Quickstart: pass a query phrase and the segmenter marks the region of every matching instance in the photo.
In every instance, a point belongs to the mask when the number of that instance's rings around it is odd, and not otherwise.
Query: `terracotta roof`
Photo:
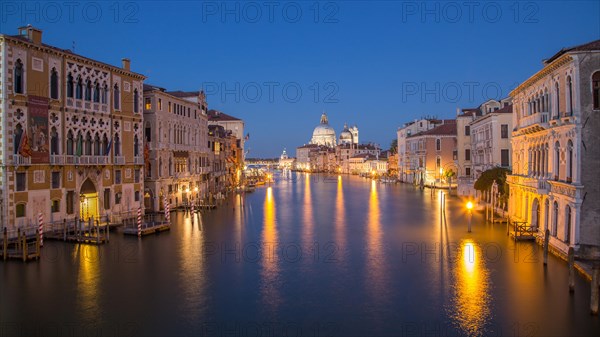
[[[453,123],[446,123],[429,130],[418,133],[408,137],[406,138],[411,138],[419,136],[428,135],[456,135],[457,133],[457,127],[455,122]]]
[[[494,113],[513,113],[513,108],[512,104],[505,106],[502,108],[498,110],[491,112]]]
[[[232,116],[224,113],[217,110],[212,109],[208,111],[208,120],[211,121],[241,121],[241,119]]]
[[[316,144],[307,144],[302,146],[297,147],[297,149],[306,148],[317,148],[320,146]]]
[[[600,51],[600,40],[597,40],[590,42],[573,47],[567,48],[563,48],[558,52],[548,59],[544,60],[544,64],[548,64],[555,60],[564,54],[568,52],[587,51]]]
[[[141,78],[145,79],[148,78],[144,75],[130,70],[126,70],[120,67],[88,57],[78,54],[74,53],[71,49],[64,49],[43,43],[39,44],[44,47],[68,54],[97,63],[107,67],[113,68],[113,72],[114,70],[125,72]],[[35,44],[26,37],[19,35],[10,35],[0,34],[0,36],[4,36],[25,42],[31,44],[35,46]]]
[[[179,98],[190,97],[196,97],[199,95],[199,91],[186,92],[182,91],[168,91],[167,93],[171,95]]]

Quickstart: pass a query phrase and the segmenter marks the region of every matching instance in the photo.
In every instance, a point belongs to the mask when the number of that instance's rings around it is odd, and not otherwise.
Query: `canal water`
[[[565,263],[551,256],[547,268],[543,268],[541,248],[531,243],[515,243],[506,236],[504,225],[484,225],[481,214],[474,212],[472,220],[472,233],[467,233],[468,215],[461,200],[455,197],[447,197],[445,217],[441,216],[439,192],[421,191],[409,185],[383,185],[364,178],[289,173],[277,176],[273,184],[242,196],[233,196],[220,208],[193,218],[182,212],[172,214],[172,231],[141,239],[125,237],[119,231],[111,233],[111,243],[99,247],[46,240],[41,261],[31,263],[7,262],[0,265],[0,335],[57,336],[197,335],[206,336],[355,336],[376,335],[411,336],[557,336],[596,335],[600,330],[600,319],[589,315],[589,283],[577,275],[574,295],[568,292],[568,272]]]

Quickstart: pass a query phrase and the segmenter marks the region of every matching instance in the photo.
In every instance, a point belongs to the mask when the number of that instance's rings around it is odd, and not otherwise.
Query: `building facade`
[[[457,171],[455,162],[456,156],[456,124],[455,120],[443,120],[440,125],[432,129],[414,134],[406,138],[405,167],[405,182],[432,186],[438,184],[442,181],[444,171],[452,170]]]
[[[414,182],[414,169],[411,165],[409,154],[407,147],[407,138],[415,134],[432,129],[440,124],[440,120],[433,118],[422,118],[422,119],[407,123],[402,127],[397,129],[398,149],[398,176],[401,181],[406,182]]]
[[[189,100],[169,94],[163,87],[144,85],[144,140],[147,144],[144,202],[146,209],[152,211],[160,211],[164,209],[164,196],[173,208],[193,202],[197,202],[206,195],[208,188],[207,184],[211,170],[209,159],[208,136],[208,122],[205,96],[200,92],[195,100]]]
[[[512,165],[511,158],[511,152],[512,114],[513,110],[512,105],[508,105],[500,109],[489,112],[473,121],[469,124],[471,136],[470,153],[471,158],[472,176],[475,180],[485,171],[495,167],[502,167],[510,170]]]
[[[78,218],[109,220],[113,215],[140,207],[143,184],[142,127],[142,95],[144,76],[131,71],[129,59],[123,59],[122,67],[114,66],[42,43],[42,31],[30,26],[20,28],[17,36],[0,35],[0,73],[2,85],[0,92],[0,112],[1,120],[0,146],[2,166],[1,179],[1,208],[2,224],[10,229],[36,223],[38,215],[42,214],[46,223]]]
[[[539,230],[541,237],[546,228],[551,232],[550,246],[565,255],[569,247],[573,247],[578,255],[597,255],[600,244],[600,227],[598,223],[600,208],[597,201],[600,196],[597,168],[600,164],[600,154],[593,144],[599,144],[600,110],[600,40],[576,47],[562,50],[544,62],[544,67],[511,92],[515,112],[513,116],[514,131],[512,135],[512,174],[508,178],[510,189],[509,213],[512,218],[527,222],[532,227]]]

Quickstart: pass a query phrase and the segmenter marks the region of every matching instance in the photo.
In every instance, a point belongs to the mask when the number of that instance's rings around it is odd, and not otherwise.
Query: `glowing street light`
[[[470,234],[471,230],[471,225],[472,215],[473,203],[470,201],[468,201],[466,205],[466,209],[467,207],[469,217],[468,222],[468,231]]]

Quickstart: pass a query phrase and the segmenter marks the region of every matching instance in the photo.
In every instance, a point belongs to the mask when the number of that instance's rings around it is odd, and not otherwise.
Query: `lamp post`
[[[470,201],[468,201],[466,205],[466,207],[468,211],[468,231],[470,234],[471,230],[472,212],[473,205],[474,204]]]

